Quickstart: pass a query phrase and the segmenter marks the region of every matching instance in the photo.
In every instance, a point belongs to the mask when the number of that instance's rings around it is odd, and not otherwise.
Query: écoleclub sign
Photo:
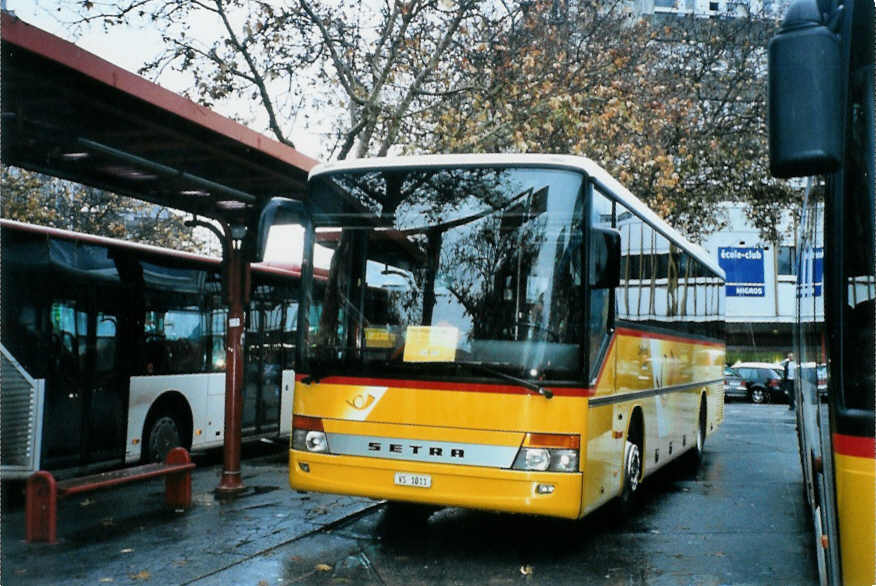
[[[760,248],[738,247],[718,247],[718,254],[719,264],[726,274],[726,297],[765,297],[764,264],[764,250]]]

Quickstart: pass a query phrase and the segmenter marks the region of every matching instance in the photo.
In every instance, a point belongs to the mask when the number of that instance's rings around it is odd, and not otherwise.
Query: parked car
[[[734,363],[732,369],[742,377],[745,394],[752,403],[764,403],[785,398],[782,386],[782,375],[775,364],[754,362]]]
[[[724,393],[725,397],[748,398],[748,392],[743,378],[733,367],[725,367],[724,372]]]

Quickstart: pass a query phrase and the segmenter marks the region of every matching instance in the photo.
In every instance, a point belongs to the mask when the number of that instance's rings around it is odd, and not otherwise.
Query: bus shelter
[[[274,196],[303,199],[307,173],[317,162],[284,144],[260,134],[19,19],[12,14],[2,12],[2,163],[35,171],[191,213],[196,225],[199,217],[215,220],[220,227],[212,229],[222,241],[225,295],[228,305],[225,417],[224,471],[217,492],[233,494],[243,489],[240,468],[240,439],[243,367],[241,341],[244,325],[243,311],[249,296],[249,264],[255,241],[260,210]]]

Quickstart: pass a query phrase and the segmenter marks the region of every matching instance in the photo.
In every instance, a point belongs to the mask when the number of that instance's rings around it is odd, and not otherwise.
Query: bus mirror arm
[[[277,225],[303,224],[307,213],[303,202],[286,198],[277,197],[271,199],[261,212],[259,219],[257,244],[255,262],[263,261],[271,226]]]

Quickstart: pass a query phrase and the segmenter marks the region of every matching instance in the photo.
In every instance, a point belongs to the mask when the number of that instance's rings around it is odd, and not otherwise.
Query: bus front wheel
[[[145,437],[145,447],[146,451],[144,459],[148,462],[163,462],[168,452],[175,447],[182,446],[180,427],[174,417],[166,414],[162,414],[153,419]]]
[[[626,513],[630,512],[635,506],[641,479],[642,465],[640,447],[635,443],[627,441],[625,446],[624,467],[624,479],[623,488],[620,497],[621,512]]]

